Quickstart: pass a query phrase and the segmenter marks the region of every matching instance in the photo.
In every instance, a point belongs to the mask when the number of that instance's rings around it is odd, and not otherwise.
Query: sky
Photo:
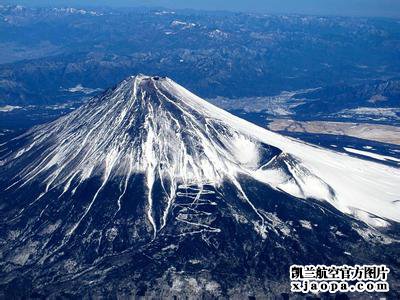
[[[374,16],[393,17],[400,18],[400,0],[0,0],[0,3],[9,3],[36,6],[34,5],[73,6],[142,6],[163,7],[175,9],[185,8],[207,10],[223,10],[253,12],[272,13],[290,13],[332,15],[359,16]]]

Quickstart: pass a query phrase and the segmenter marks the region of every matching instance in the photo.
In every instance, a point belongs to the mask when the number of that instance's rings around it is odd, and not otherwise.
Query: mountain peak
[[[176,97],[173,95],[179,89],[179,85],[169,78],[160,76],[150,76],[142,74],[139,74],[134,76],[130,76],[123,80],[106,95],[100,98],[107,98],[107,101],[112,101],[118,98],[125,98],[125,104],[129,104],[131,99],[136,105],[140,105],[142,109],[150,108],[144,104],[147,102],[153,105],[159,105],[166,101],[177,101],[181,100],[180,97]]]
[[[195,186],[201,190],[207,185],[217,187],[226,179],[231,180],[238,190],[243,190],[235,177],[238,173],[250,173],[280,154],[278,149],[265,145],[245,135],[238,129],[219,119],[219,110],[181,87],[170,79],[153,76],[138,75],[126,79],[115,88],[54,123],[42,127],[32,132],[32,147],[23,149],[7,159],[6,163],[13,163],[21,157],[31,154],[35,159],[22,169],[16,168],[16,175],[21,178],[8,187],[12,189],[37,181],[42,181],[46,187],[37,198],[38,200],[55,188],[61,188],[64,193],[75,194],[88,178],[100,177],[102,183],[81,217],[67,232],[68,236],[72,235],[86,219],[103,188],[117,178],[123,177],[123,187],[134,174],[144,174],[148,194],[147,205],[147,217],[154,235],[165,226],[178,186]],[[160,183],[166,193],[156,204],[152,194],[154,187]],[[264,219],[250,202],[250,207],[258,217],[255,227],[262,227]],[[38,149],[36,145],[47,148],[41,153],[35,153]],[[153,207],[162,207],[162,212],[155,212]],[[117,201],[118,212],[122,205]]]
[[[151,76],[143,74],[139,74],[137,75],[133,75],[126,78],[126,79],[119,83],[119,85],[126,83],[131,85],[132,87],[136,85],[139,86],[143,85],[144,86],[149,85],[154,87],[155,82],[162,82],[169,81],[173,81],[167,77],[161,76],[155,76],[157,75]]]

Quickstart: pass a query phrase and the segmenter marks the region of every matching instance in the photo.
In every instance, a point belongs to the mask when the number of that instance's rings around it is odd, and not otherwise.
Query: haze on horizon
[[[298,14],[332,15],[355,16],[390,17],[400,18],[400,0],[293,0],[200,0],[99,0],[0,0],[0,4],[18,4],[30,6],[99,6],[122,7],[132,6],[133,7],[143,6],[152,7],[162,7],[174,9],[224,10],[235,11],[271,13]]]

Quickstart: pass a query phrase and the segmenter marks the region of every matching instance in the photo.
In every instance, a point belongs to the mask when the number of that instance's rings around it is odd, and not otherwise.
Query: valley
[[[356,123],[339,122],[319,121],[298,121],[287,119],[276,119],[268,124],[268,129],[275,131],[282,132],[310,133],[313,134],[325,134],[339,136],[348,136],[368,140],[397,145],[400,145],[400,127],[380,124]]]

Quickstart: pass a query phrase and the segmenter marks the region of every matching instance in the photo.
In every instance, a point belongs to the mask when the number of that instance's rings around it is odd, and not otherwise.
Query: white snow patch
[[[80,84],[79,84],[74,87],[64,90],[73,93],[83,93],[88,95],[89,94],[93,94],[91,93],[102,91],[102,89],[98,88],[91,88],[85,87]]]
[[[118,229],[116,228],[111,228],[106,231],[106,237],[108,241],[112,242],[117,237],[118,233]]]
[[[23,107],[19,106],[6,105],[1,107],[0,108],[0,112],[10,112],[14,110],[20,109]]]
[[[174,20],[171,24],[172,27],[181,27],[183,29],[189,29],[195,27],[196,25],[195,23],[191,23],[177,20]]]
[[[345,150],[348,152],[365,156],[379,160],[384,161],[388,161],[399,162],[400,164],[400,159],[394,158],[395,157],[381,155],[374,153],[369,152],[356,149],[352,148],[344,147],[344,151]]]
[[[161,249],[163,250],[161,251],[174,250],[178,249],[178,246],[173,244],[167,246]]]
[[[342,232],[338,230],[334,233],[338,236],[344,236],[346,235],[342,233]]]
[[[302,227],[310,230],[314,229],[312,227],[312,226],[311,222],[310,222],[306,220],[299,220],[300,223]]]
[[[154,15],[172,15],[176,13],[173,11],[158,11],[154,13],[156,14]]]
[[[226,38],[228,37],[228,33],[225,32],[219,29],[215,29],[215,30],[209,32],[208,35],[209,37],[214,38]]]
[[[236,160],[241,164],[249,168],[254,168],[258,166],[260,158],[259,146],[257,143],[250,141],[247,137],[243,136],[236,135],[233,139],[231,144],[232,150]]]
[[[373,215],[365,211],[354,209],[353,210],[353,215],[359,219],[366,221],[366,223],[378,228],[381,227],[386,227],[390,225],[388,222],[383,219]]]

